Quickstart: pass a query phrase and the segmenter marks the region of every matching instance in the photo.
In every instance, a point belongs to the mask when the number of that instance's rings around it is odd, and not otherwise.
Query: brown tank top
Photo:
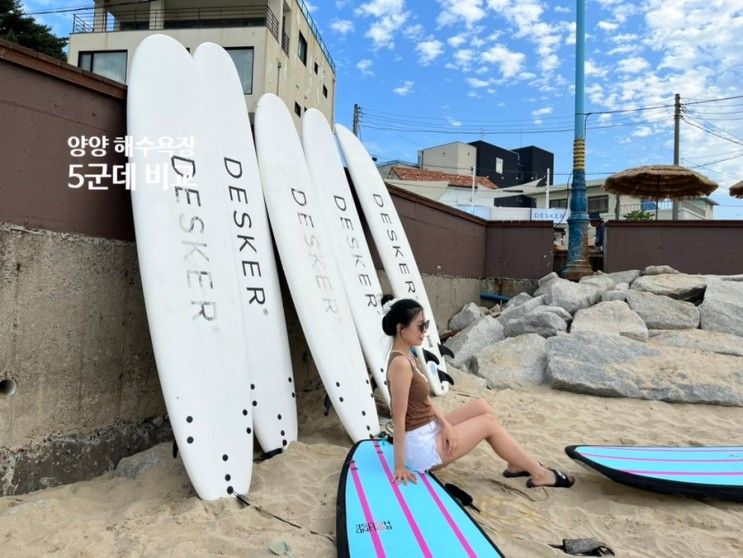
[[[395,355],[401,355],[407,358],[408,362],[414,365],[414,370],[411,381],[405,420],[405,430],[408,431],[415,429],[435,419],[432,405],[429,396],[429,385],[426,377],[420,369],[417,362],[400,351],[391,351],[388,361],[387,372],[387,376],[389,373],[389,367],[391,362]]]

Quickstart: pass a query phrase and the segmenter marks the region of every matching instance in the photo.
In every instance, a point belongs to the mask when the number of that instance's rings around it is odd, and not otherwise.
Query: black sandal
[[[526,471],[513,472],[506,469],[502,472],[502,476],[506,478],[530,477],[530,473]],[[542,466],[542,464],[540,461],[539,465]]]
[[[541,487],[550,488],[569,488],[573,486],[575,479],[572,479],[564,473],[560,471],[555,469],[549,468],[549,470],[553,472],[555,476],[555,483],[548,485],[535,485],[530,477],[527,481],[525,485],[529,488],[537,488]]]
[[[506,478],[510,478],[527,477],[531,475],[526,471],[514,472],[510,471],[506,469],[502,472],[502,476]]]

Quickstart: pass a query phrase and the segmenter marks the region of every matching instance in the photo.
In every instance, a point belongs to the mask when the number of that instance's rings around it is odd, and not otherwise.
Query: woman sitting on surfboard
[[[388,364],[387,374],[390,390],[395,437],[394,450],[395,469],[394,476],[395,482],[417,481],[411,470],[421,472],[440,469],[452,463],[472,450],[485,439],[497,454],[509,464],[502,474],[507,477],[528,476],[527,487],[571,487],[575,479],[555,469],[544,467],[528,454],[506,431],[487,402],[481,399],[473,400],[445,416],[431,401],[429,395],[429,385],[425,375],[411,356],[411,349],[422,344],[429,323],[420,304],[410,298],[392,301],[387,294],[383,299],[385,314],[382,321],[383,331],[394,338]]]

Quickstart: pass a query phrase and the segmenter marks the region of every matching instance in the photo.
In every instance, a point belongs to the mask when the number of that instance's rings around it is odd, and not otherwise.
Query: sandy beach
[[[568,470],[578,478],[573,489],[526,489],[523,479],[504,479],[500,474],[504,465],[485,444],[438,475],[445,482],[453,482],[471,493],[482,513],[472,513],[507,556],[566,556],[547,545],[563,539],[594,536],[611,545],[619,556],[743,556],[743,504],[666,496],[625,487],[575,463],[564,454],[564,446],[577,443],[699,445],[740,444],[743,439],[743,409],[625,399],[611,399],[561,392],[541,386],[522,391],[486,389],[481,379],[453,370],[457,382],[450,394],[435,401],[445,409],[451,409],[473,397],[485,398],[496,408],[504,424],[539,460]],[[321,416],[322,390],[315,390],[300,397],[300,441],[272,460],[256,464],[247,508],[231,498],[209,503],[198,500],[178,459],[172,459],[168,443],[152,449],[163,461],[134,480],[110,472],[92,480],[0,499],[0,544],[3,556],[37,556],[56,552],[68,556],[211,556],[216,555],[273,556],[268,547],[287,542],[294,557],[335,556],[335,509],[337,485],[343,459],[351,445],[335,416]]]

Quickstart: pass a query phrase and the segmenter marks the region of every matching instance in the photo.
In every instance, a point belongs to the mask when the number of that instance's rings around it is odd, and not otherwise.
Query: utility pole
[[[476,171],[475,166],[471,167],[472,184],[471,195],[471,209],[470,213],[474,216],[474,202],[476,183]]]
[[[360,107],[358,104],[354,104],[353,115],[353,120],[352,131],[355,136],[359,138],[360,128]]]
[[[589,222],[587,210],[587,197],[585,177],[585,119],[584,107],[585,85],[585,8],[586,0],[576,0],[576,50],[575,99],[575,133],[573,149],[573,183],[570,199],[570,208],[571,214],[568,220],[569,232],[568,261],[561,274],[565,279],[577,280],[581,277],[593,273],[588,256],[587,230]]]
[[[674,165],[679,165],[680,153],[680,121],[681,111],[680,94],[676,93],[675,95],[674,116]],[[679,214],[679,202],[675,198],[672,203],[672,220],[678,220]]]

